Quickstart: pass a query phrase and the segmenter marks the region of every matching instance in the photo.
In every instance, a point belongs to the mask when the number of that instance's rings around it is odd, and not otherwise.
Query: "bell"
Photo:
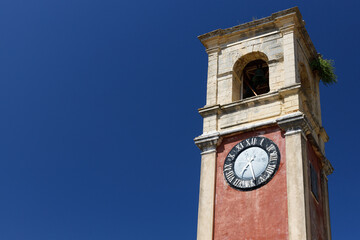
[[[266,80],[265,78],[264,71],[262,69],[261,65],[258,65],[256,70],[255,71],[254,77],[252,79],[253,82],[259,84],[265,81]]]

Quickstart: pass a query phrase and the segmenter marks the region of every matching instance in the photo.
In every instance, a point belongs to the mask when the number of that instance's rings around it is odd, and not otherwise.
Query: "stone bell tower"
[[[319,91],[319,77],[310,69],[309,61],[318,55],[305,28],[305,24],[297,7],[275,13],[268,17],[226,29],[219,29],[198,37],[208,52],[208,67],[206,105],[198,110],[203,119],[203,133],[194,139],[201,152],[201,169],[197,240],[204,240],[287,239],[294,240],[327,240],[331,238],[328,197],[327,177],[334,170],[325,155],[324,143],[328,141],[328,136],[322,126]]]

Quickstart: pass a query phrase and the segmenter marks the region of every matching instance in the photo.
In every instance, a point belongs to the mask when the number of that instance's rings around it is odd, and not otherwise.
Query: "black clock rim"
[[[248,141],[255,138],[258,139],[264,139],[264,141],[270,142],[269,147],[272,143],[273,144],[276,150],[277,154],[277,159],[275,167],[273,172],[270,176],[266,178],[266,180],[254,186],[246,188],[239,187],[235,186],[230,182],[229,181],[225,175],[225,167],[223,167],[223,174],[225,179],[229,186],[233,188],[234,189],[241,191],[251,191],[259,188],[265,185],[272,180],[272,179],[276,174],[278,170],[279,169],[281,156],[279,148],[275,142],[270,139],[266,137],[261,136],[257,136],[255,137],[251,137],[243,140],[239,142],[230,150],[225,159],[224,164],[229,163],[227,160],[229,156],[233,151],[235,148],[235,156],[233,157],[234,161],[231,161],[232,165],[232,170],[235,176],[234,165],[235,161],[239,154],[249,148],[254,147],[259,147],[263,149],[268,155],[268,156],[270,160],[270,152],[266,148],[259,144],[250,145],[245,146],[240,150],[236,150],[236,146],[240,144],[244,144]],[[266,166],[266,170],[270,162],[269,160],[267,167]]]

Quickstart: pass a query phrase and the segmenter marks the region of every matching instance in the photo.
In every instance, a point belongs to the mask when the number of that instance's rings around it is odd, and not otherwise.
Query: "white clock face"
[[[269,157],[265,150],[259,147],[251,147],[241,152],[236,159],[234,165],[234,171],[238,178],[246,180],[252,179],[254,180],[259,176],[265,171],[268,164]]]
[[[279,149],[275,143],[266,137],[251,137],[236,144],[229,152],[224,162],[223,172],[225,179],[232,188],[243,191],[249,191],[260,187],[268,183],[272,179],[280,165],[280,153]]]

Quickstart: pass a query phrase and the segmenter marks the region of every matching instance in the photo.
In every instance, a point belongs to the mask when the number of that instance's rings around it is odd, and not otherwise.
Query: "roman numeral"
[[[225,164],[224,167],[224,172],[229,171],[233,170],[232,169],[232,164]]]
[[[258,181],[258,183],[261,183],[265,181],[266,180],[262,177],[264,176],[259,176]]]
[[[272,144],[270,145],[266,148],[268,152],[276,150],[275,146],[273,145],[275,144]]]
[[[244,148],[243,144],[241,142],[239,143],[235,146],[237,150],[240,150]]]
[[[270,161],[277,161],[278,157],[278,155],[276,151],[272,152],[270,154]]]
[[[234,172],[233,171],[229,171],[225,173],[225,175],[228,181],[231,183],[235,177],[234,174]]]
[[[237,187],[241,187],[242,184],[240,183],[243,182],[239,179],[235,179],[233,183],[232,184]]]
[[[276,166],[274,165],[268,165],[267,170],[266,168],[266,172],[270,175],[274,172]]]
[[[227,157],[229,160],[230,158],[230,162],[231,161],[234,159],[235,155],[230,153],[229,153]]]

